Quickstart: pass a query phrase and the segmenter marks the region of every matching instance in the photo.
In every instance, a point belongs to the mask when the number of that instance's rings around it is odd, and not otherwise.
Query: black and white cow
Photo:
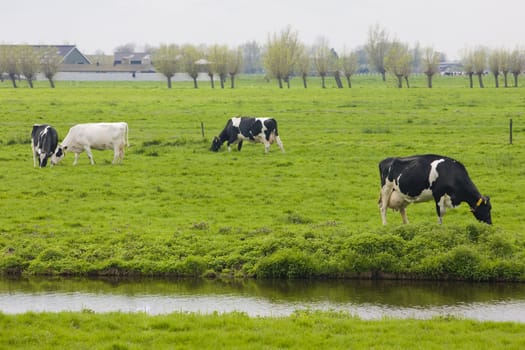
[[[49,125],[45,124],[35,124],[32,129],[31,136],[31,142],[33,157],[34,167],[36,167],[36,162],[38,157],[38,164],[40,168],[44,168],[47,164],[47,160],[54,154],[57,148],[58,144],[58,134],[56,130]],[[51,159],[51,165],[55,164],[52,157]]]
[[[238,143],[238,150],[240,151],[242,147],[243,141],[247,140],[255,143],[264,143],[265,147],[265,152],[269,151],[270,146],[273,142],[277,142],[282,152],[284,152],[283,144],[278,134],[277,121],[272,118],[238,117],[230,118],[225,127],[218,137],[214,137],[210,150],[218,152],[223,143],[227,141],[228,151],[231,151],[230,144]]]
[[[428,155],[419,155],[402,158],[386,158],[379,163],[379,168],[381,180],[381,187],[379,205],[383,224],[387,224],[386,213],[388,208],[399,210],[404,223],[407,223],[406,208],[409,204],[434,200],[440,224],[447,208],[457,207],[462,202],[467,202],[473,214],[479,221],[491,224],[491,206],[489,197],[481,195],[470,178],[464,166],[456,160],[444,156],[428,154]]]

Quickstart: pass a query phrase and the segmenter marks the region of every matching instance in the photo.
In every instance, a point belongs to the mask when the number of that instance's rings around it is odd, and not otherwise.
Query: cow
[[[78,124],[70,128],[69,132],[64,139],[59,145],[55,157],[55,162],[57,163],[62,160],[67,152],[71,152],[75,153],[75,157],[73,165],[77,165],[79,154],[86,151],[91,164],[95,164],[91,150],[94,149],[98,150],[113,149],[114,155],[113,164],[122,162],[124,155],[124,146],[129,146],[128,137],[128,124],[124,122],[117,122],[115,123],[96,123]]]
[[[49,125],[45,124],[35,124],[32,129],[31,136],[31,143],[33,158],[34,167],[36,167],[36,162],[38,157],[38,166],[42,168],[46,167],[48,159],[51,157],[51,166],[54,165],[53,159],[52,157],[57,149],[58,143],[58,134],[56,130]]]
[[[379,163],[381,182],[379,205],[383,225],[387,224],[386,215],[387,208],[391,208],[400,212],[404,223],[408,223],[406,208],[409,204],[434,200],[436,205],[438,220],[440,225],[447,208],[457,207],[461,202],[466,202],[476,219],[487,224],[492,224],[490,197],[481,195],[469,176],[466,169],[460,162],[448,157],[431,154],[398,158],[386,158]]]
[[[238,117],[235,117],[228,120],[226,125],[222,132],[218,136],[214,137],[210,150],[216,152],[220,149],[223,143],[227,141],[228,151],[231,151],[230,144],[238,143],[238,150],[240,151],[242,147],[243,141],[247,140],[255,143],[264,143],[265,147],[265,152],[268,153],[270,145],[276,141],[282,152],[284,152],[283,144],[278,134],[277,121],[272,118]]]

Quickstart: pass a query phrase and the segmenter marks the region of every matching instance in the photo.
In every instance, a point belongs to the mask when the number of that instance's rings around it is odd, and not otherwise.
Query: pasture
[[[308,89],[301,88],[297,79],[291,89],[280,89],[258,77],[238,79],[236,89],[212,89],[203,82],[197,90],[188,83],[178,83],[168,90],[163,83],[114,83],[60,82],[55,90],[40,81],[34,89],[11,89],[6,82],[0,84],[0,159],[3,164],[0,185],[0,270],[4,273],[53,274],[81,274],[222,275],[290,278],[324,276],[331,277],[385,275],[431,278],[501,279],[522,280],[525,275],[523,220],[525,177],[525,100],[522,88],[467,88],[466,78],[437,78],[432,89],[424,88],[424,77],[417,78],[410,89],[396,89],[374,77],[354,77],[353,89],[321,89],[313,79]],[[465,203],[445,215],[443,225],[439,227],[433,202],[411,205],[407,210],[410,224],[403,227],[399,213],[388,211],[389,226],[382,227],[377,202],[379,195],[378,162],[386,157],[426,153],[442,154],[462,161],[480,192],[491,196],[493,227],[478,224]],[[122,165],[112,165],[113,151],[93,152],[96,165],[91,166],[84,152],[75,167],[71,153],[55,168],[34,169],[30,149],[30,133],[33,123],[49,123],[58,130],[60,141],[75,123],[125,121],[129,124],[129,146]],[[266,155],[262,144],[245,144],[241,152],[209,152],[212,138],[222,130],[228,118],[240,115],[277,118],[286,153],[281,153],[275,143]],[[514,143],[509,145],[509,121],[514,121]]]

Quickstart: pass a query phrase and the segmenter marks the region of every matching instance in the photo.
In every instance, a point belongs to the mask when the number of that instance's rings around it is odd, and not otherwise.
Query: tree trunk
[[[17,88],[16,79],[15,75],[13,74],[9,74],[9,76],[12,82],[14,88]]]
[[[306,89],[307,87],[307,75],[303,75],[302,77],[303,83],[304,88]]]
[[[173,88],[172,87],[171,77],[167,77],[167,84],[169,89]]]
[[[198,87],[197,78],[195,77],[193,78],[194,88],[197,89]]]
[[[221,74],[219,75],[221,88],[224,89],[225,78],[224,74]]]
[[[474,73],[471,72],[467,73],[469,78],[469,87],[472,88],[473,88],[473,74]]]
[[[325,75],[323,74],[321,74],[322,83],[322,87],[323,89],[326,88],[325,83]]]
[[[387,71],[383,70],[379,73],[381,73],[383,83],[384,82],[386,82],[386,72]]]
[[[33,88],[34,87],[33,84],[32,78],[28,78],[26,79],[30,88]]]
[[[352,88],[351,80],[351,76],[350,75],[346,75],[347,82],[348,86],[348,88]]]
[[[234,89],[235,87],[235,74],[230,74],[231,84],[231,89]]]
[[[507,88],[508,86],[508,72],[504,72],[503,74],[504,78],[504,87]]]
[[[517,89],[518,85],[518,77],[520,73],[518,72],[513,72],[512,75],[513,73],[514,81],[514,87],[516,87]]]
[[[499,81],[498,76],[499,78],[499,73],[497,72],[494,73],[495,83],[495,87],[498,88],[499,88]]]
[[[479,82],[480,88],[484,88],[482,77],[482,74],[484,73],[477,73]]]
[[[403,76],[401,75],[396,75],[396,76],[398,80],[398,85],[397,83],[398,87],[397,85],[398,88],[402,88],[402,80]]]
[[[281,90],[283,87],[282,79],[279,75],[279,77],[277,77],[278,81],[278,85]]]
[[[432,88],[433,87],[432,82],[432,74],[426,74],[427,76],[427,84],[428,88]]]
[[[50,84],[51,88],[55,88],[55,85],[53,80],[53,76],[51,75],[46,75],[46,77],[48,80]]]
[[[343,88],[343,85],[341,80],[339,71],[336,71],[334,74],[334,79],[335,77],[336,84],[338,88]]]
[[[403,77],[405,78],[407,88],[411,88],[410,87],[408,76]]]
[[[211,87],[213,89],[215,88],[214,77],[215,76],[211,73],[209,73],[208,76],[210,77]]]

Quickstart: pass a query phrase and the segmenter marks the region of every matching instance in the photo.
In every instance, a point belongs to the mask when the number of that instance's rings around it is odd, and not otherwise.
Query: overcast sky
[[[253,40],[264,45],[269,34],[279,32],[288,25],[298,32],[300,40],[306,44],[312,44],[321,36],[327,38],[331,46],[338,50],[345,48],[352,49],[365,43],[369,28],[377,23],[386,29],[390,36],[412,45],[419,41],[421,46],[431,46],[438,51],[445,52],[449,59],[457,58],[461,49],[481,45],[496,48],[504,47],[510,49],[520,46],[525,47],[525,0],[437,0],[433,1],[417,0],[188,0],[98,0],[82,1],[60,0],[15,0],[2,7],[0,26],[0,42],[10,44],[75,44],[84,54],[92,54],[99,50],[111,55],[116,47],[128,43],[135,43],[138,51],[146,44],[155,46],[161,43],[192,44],[226,44],[234,46]]]

